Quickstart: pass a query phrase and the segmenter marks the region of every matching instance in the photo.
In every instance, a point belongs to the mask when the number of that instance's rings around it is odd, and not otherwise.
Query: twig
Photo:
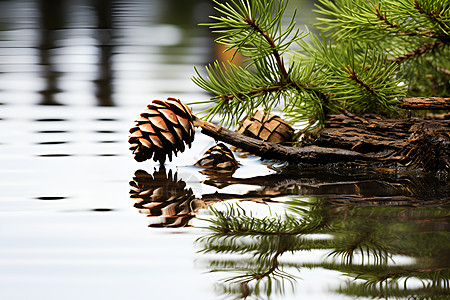
[[[438,47],[442,47],[446,44],[440,41],[436,41],[436,42],[426,44],[418,48],[395,59],[391,60],[391,62],[400,63],[404,62],[408,59],[417,57],[427,52],[431,52],[432,51],[436,48]]]
[[[270,47],[275,58],[280,72],[281,72],[282,76],[282,82],[287,81],[285,82],[290,82],[291,80],[289,75],[286,69],[285,69],[283,60],[280,54],[272,37],[270,37],[268,33],[262,30],[260,26],[253,20],[248,17],[244,21],[252,27],[254,31],[262,35],[266,40],[270,46]]]

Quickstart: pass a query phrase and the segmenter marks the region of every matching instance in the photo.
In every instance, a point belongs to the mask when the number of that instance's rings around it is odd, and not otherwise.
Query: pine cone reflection
[[[230,149],[222,143],[218,143],[218,144],[208,149],[198,161],[193,165],[205,168],[205,170],[212,171],[206,173],[233,173],[237,169],[239,165]]]
[[[149,227],[183,227],[188,226],[188,222],[195,217],[195,212],[201,207],[203,202],[195,198],[192,189],[186,189],[186,182],[177,179],[177,173],[172,174],[171,170],[167,173],[163,166],[159,171],[155,171],[152,175],[143,170],[139,170],[135,172],[133,179],[130,183],[130,198],[136,201],[134,207],[138,208],[140,212],[147,215],[152,218]]]

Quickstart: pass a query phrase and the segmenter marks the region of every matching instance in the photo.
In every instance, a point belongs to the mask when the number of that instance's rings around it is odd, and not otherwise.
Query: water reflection
[[[73,8],[70,7],[71,1],[57,0],[38,0],[38,5],[40,20],[40,39],[38,48],[40,55],[40,63],[42,67],[43,78],[47,81],[44,89],[39,92],[43,95],[40,104],[45,105],[61,105],[55,98],[56,94],[63,91],[59,86],[59,82],[62,72],[58,71],[58,67],[55,62],[55,50],[61,46],[61,40],[66,37],[62,34],[68,29],[67,21],[69,14],[73,12]],[[90,2],[94,12],[95,26],[93,35],[96,40],[96,46],[98,47],[97,78],[92,81],[96,87],[96,97],[98,101],[98,105],[105,106],[110,106],[114,105],[112,98],[112,86],[113,74],[111,66],[112,65],[113,41],[113,31],[112,8],[114,1],[106,0],[93,0]]]
[[[163,165],[159,170],[155,170],[152,175],[143,170],[139,170],[135,172],[133,179],[130,183],[131,188],[130,192],[132,201],[135,201],[134,207],[138,209],[140,213],[147,215],[150,219],[149,223],[149,227],[183,227],[187,226],[189,221],[195,216],[195,212],[204,205],[202,201],[195,198],[192,189],[186,189],[186,182],[177,178],[177,173],[170,170],[167,173]]]
[[[333,292],[355,297],[406,298],[425,298],[444,297],[450,295],[450,217],[448,210],[425,206],[421,207],[380,207],[341,205],[331,204],[324,198],[303,198],[295,196],[285,204],[290,213],[282,217],[266,217],[260,220],[250,216],[240,206],[229,206],[225,209],[212,208],[215,217],[210,220],[210,233],[198,240],[203,252],[213,254],[202,259],[203,267],[213,272],[224,272],[225,279],[217,284],[217,292],[235,298],[259,297],[265,294],[268,298],[273,294],[284,294],[286,287],[293,286],[302,270],[319,268],[337,271],[350,279]],[[315,262],[309,259],[310,250],[327,250],[328,256]],[[409,257],[412,262],[402,263],[400,257]],[[284,255],[291,259],[283,260]],[[238,258],[232,254],[239,254]]]
[[[224,280],[216,284],[217,293],[236,299],[269,298],[274,294],[282,295],[295,286],[300,279],[302,270],[319,268],[338,272],[350,279],[332,292],[353,297],[410,298],[445,297],[450,294],[450,215],[448,208],[450,203],[448,178],[441,178],[404,174],[389,178],[376,174],[338,176],[325,170],[303,170],[295,176],[288,170],[275,174],[244,179],[214,174],[204,182],[218,188],[239,184],[255,185],[257,189],[241,194],[220,193],[204,194],[197,199],[183,180],[177,178],[177,174],[162,168],[151,175],[139,169],[131,182],[131,198],[136,202],[134,206],[143,213],[160,219],[149,226],[168,227],[186,226],[200,208],[208,206],[214,215],[209,220],[209,233],[197,240],[203,254],[199,261],[200,265],[209,271],[225,273]],[[283,205],[284,216],[264,215],[259,218],[240,204],[226,201],[231,199],[255,202],[271,206],[275,203]],[[310,250],[327,251],[325,257],[310,259]],[[434,197],[425,196],[433,188]]]

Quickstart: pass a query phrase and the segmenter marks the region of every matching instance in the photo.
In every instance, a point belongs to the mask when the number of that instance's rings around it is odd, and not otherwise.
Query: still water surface
[[[200,1],[93,1],[2,0],[0,4],[0,234],[0,299],[234,299],[248,295],[248,299],[297,299],[406,298],[413,295],[449,295],[449,179],[417,175],[394,175],[387,177],[353,170],[350,174],[321,170],[306,170],[235,153],[241,165],[232,177],[208,176],[192,165],[216,142],[198,132],[192,148],[165,165],[165,169],[152,162],[138,163],[133,160],[127,144],[128,130],[139,113],[149,101],[174,96],[188,103],[209,98],[188,79],[194,75],[193,65],[201,66],[216,58],[212,39],[206,29],[197,27],[211,12],[210,3]],[[162,197],[188,200],[187,204],[174,203],[185,209],[196,209],[185,214],[190,227],[173,226],[181,220],[148,216],[152,211],[130,195],[130,182],[136,182],[152,194],[155,188],[163,188]],[[255,217],[277,219],[280,224],[274,232],[257,231],[243,215],[236,212],[229,220],[233,220],[234,233],[209,236],[213,231],[207,229],[212,212],[203,206],[219,202],[213,207],[231,214],[229,203],[237,204]],[[312,8],[309,2],[291,1],[301,8],[299,16],[304,18]],[[386,274],[394,274],[399,284],[376,281]],[[284,216],[285,211],[301,222],[297,224]],[[253,290],[259,275],[259,290]]]

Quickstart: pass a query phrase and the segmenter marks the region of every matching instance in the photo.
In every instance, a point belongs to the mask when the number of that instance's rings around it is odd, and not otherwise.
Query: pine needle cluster
[[[369,46],[379,53],[385,53],[388,62],[394,62],[399,65],[399,73],[408,87],[410,95],[425,96],[447,96],[450,91],[450,46],[450,2],[446,0],[389,0],[367,1],[361,0],[355,1],[339,0],[335,1],[325,0],[320,0],[321,4],[317,12],[321,15],[316,26],[331,38],[337,41],[356,40]]]
[[[206,67],[206,75],[196,69],[197,75],[192,80],[200,87],[214,95],[209,101],[213,104],[207,111],[206,120],[220,114],[224,124],[232,125],[257,109],[273,110],[279,109],[285,112],[292,121],[308,124],[310,129],[322,125],[328,114],[346,111],[354,113],[372,113],[392,115],[398,111],[398,99],[406,95],[408,88],[410,93],[425,93],[429,96],[445,93],[449,85],[450,67],[448,63],[450,38],[450,4],[444,0],[383,0],[372,2],[364,0],[321,0],[317,12],[321,15],[316,26],[322,32],[318,37],[309,32],[301,32],[296,28],[295,10],[287,25],[283,25],[288,0],[229,0],[223,3],[214,0],[219,16],[212,16],[213,23],[203,24],[209,26],[214,33],[219,34],[216,42],[224,45],[227,51],[241,54],[247,58],[243,65],[235,65],[230,62],[216,62]],[[423,77],[424,71],[433,75]]]

